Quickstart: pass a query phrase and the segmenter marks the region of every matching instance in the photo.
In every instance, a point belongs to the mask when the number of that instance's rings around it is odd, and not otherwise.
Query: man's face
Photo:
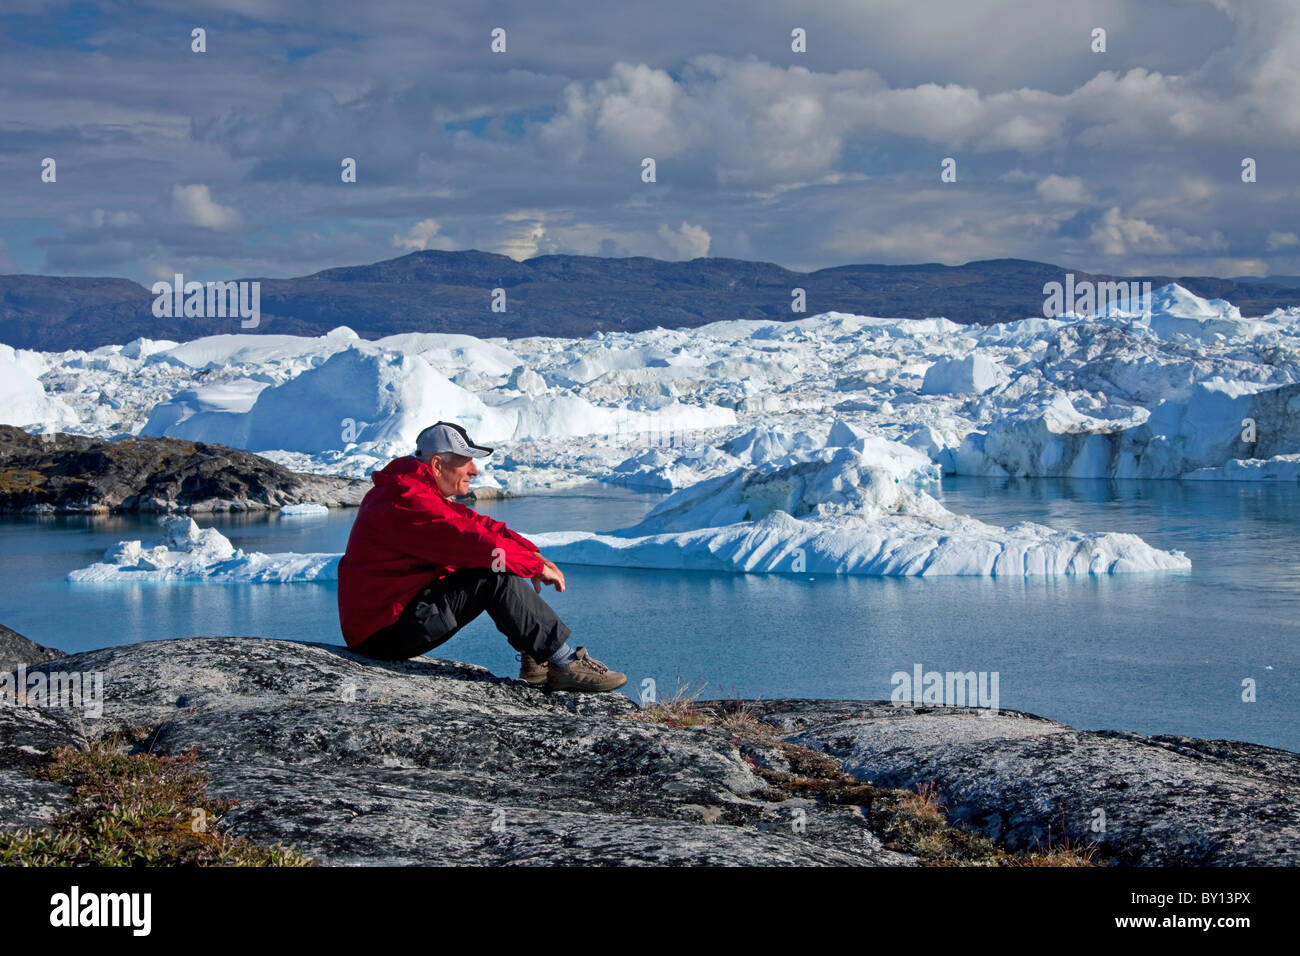
[[[479,474],[473,458],[460,456],[456,458],[461,464],[455,464],[434,456],[429,463],[440,491],[447,497],[462,496],[468,493],[471,478]]]

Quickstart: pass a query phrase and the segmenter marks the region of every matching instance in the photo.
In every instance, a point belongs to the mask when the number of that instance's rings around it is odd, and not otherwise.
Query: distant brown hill
[[[1246,315],[1262,315],[1278,307],[1300,304],[1300,288],[1263,280],[1157,276],[1114,277],[1020,259],[986,260],[961,265],[846,265],[803,274],[772,264],[713,257],[673,263],[644,257],[622,259],[563,255],[542,256],[520,262],[502,255],[474,251],[423,251],[370,265],[336,268],[299,278],[261,280],[261,332],[318,335],[345,324],[367,339],[408,331],[460,332],[482,337],[583,336],[602,331],[696,326],[724,319],[786,320],[804,317],[791,311],[791,289],[806,290],[806,316],[828,311],[910,318],[942,316],[960,323],[1009,321],[1043,313],[1043,286],[1073,271],[1077,281],[1151,281],[1154,289],[1174,281],[1203,297],[1228,299]],[[16,347],[50,350],[93,347],[145,337],[185,340],[213,334],[242,332],[239,319],[157,318],[152,314],[153,294],[146,288],[126,279],[0,275],[0,342]],[[491,311],[491,289],[506,289],[507,312]]]

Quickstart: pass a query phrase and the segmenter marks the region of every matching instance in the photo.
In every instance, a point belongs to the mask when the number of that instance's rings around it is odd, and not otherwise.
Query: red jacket
[[[377,631],[396,622],[407,605],[425,586],[458,568],[491,568],[497,547],[507,572],[530,578],[540,574],[544,566],[537,546],[505,525],[446,498],[437,487],[431,468],[411,455],[396,459],[371,476],[375,486],[365,495],[352,528],[345,553],[338,566],[338,604],[342,633],[349,647],[355,647]]]

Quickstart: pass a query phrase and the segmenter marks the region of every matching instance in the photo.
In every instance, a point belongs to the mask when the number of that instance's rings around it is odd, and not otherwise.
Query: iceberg
[[[920,394],[929,395],[952,394],[983,394],[1005,383],[1010,379],[1005,371],[984,355],[976,354],[960,358],[941,358],[926,370]]]
[[[1027,522],[1003,528],[953,514],[923,489],[938,478],[938,469],[920,450],[869,436],[837,448],[827,447],[810,454],[792,454],[753,468],[741,468],[674,493],[653,509],[638,525],[606,534],[571,532],[528,535],[553,560],[579,564],[770,573],[822,573],[884,576],[937,575],[1096,575],[1191,568],[1190,560],[1180,551],[1158,551],[1133,534],[1064,532]]]
[[[1003,528],[951,513],[924,489],[939,478],[937,466],[913,447],[867,435],[840,446],[793,454],[752,467],[742,467],[671,494],[635,526],[604,534],[587,532],[527,533],[552,560],[577,564],[755,573],[818,573],[885,576],[980,575],[1004,576],[1095,575],[1190,569],[1190,560],[1180,551],[1159,551],[1132,534],[1061,531],[1027,522]],[[336,577],[338,555],[257,554],[237,551],[214,529],[199,530],[190,518],[163,519],[168,539],[161,545],[146,549],[137,541],[122,542],[106,554],[103,561],[68,576],[73,581],[118,581],[137,580],[280,581],[327,580]]]
[[[756,522],[686,532],[629,537],[581,532],[529,535],[553,561],[577,564],[762,573],[815,573],[887,576],[984,575],[988,576],[1099,575],[1147,571],[1190,570],[1191,562],[1182,552],[1156,550],[1132,534],[1077,534],[1025,522],[1005,529],[958,516],[943,524],[905,516],[871,520],[851,516],[799,520],[777,510]]]
[[[315,517],[326,516],[330,513],[328,507],[319,504],[305,503],[301,504],[281,506],[278,513],[282,517]]]
[[[261,553],[238,550],[214,528],[200,529],[190,517],[170,516],[160,520],[164,540],[148,547],[138,540],[120,542],[107,550],[101,562],[70,572],[67,579],[71,583],[114,583],[190,581],[222,582],[273,582],[278,583],[337,580],[338,554]]]
[[[39,378],[46,370],[47,364],[43,357],[36,353],[0,345],[0,424],[46,428],[66,422],[76,421],[76,417],[64,402],[48,395]]]
[[[723,320],[694,328],[598,333],[579,339],[534,336],[508,340],[415,331],[366,342],[345,326],[315,337],[258,333],[211,336],[184,343],[143,340],[86,351],[39,353],[0,350],[0,396],[6,421],[106,437],[139,433],[221,443],[263,454],[295,470],[363,477],[395,455],[407,453],[418,430],[438,419],[458,420],[498,452],[482,463],[482,484],[521,494],[595,481],[675,491],[747,467],[872,436],[908,445],[951,474],[1131,478],[1249,480],[1287,468],[1233,465],[1300,453],[1300,307],[1244,319],[1236,306],[1169,284],[1134,302],[1116,303],[1093,315],[1033,316],[1000,325],[959,325],[941,317],[903,320],[832,312],[791,320]]]

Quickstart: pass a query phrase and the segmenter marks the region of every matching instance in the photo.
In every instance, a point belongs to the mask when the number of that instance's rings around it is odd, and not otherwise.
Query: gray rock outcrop
[[[723,726],[674,727],[638,720],[638,706],[623,695],[551,694],[474,666],[426,658],[394,664],[371,662],[340,647],[249,638],[198,638],[144,643],[80,653],[41,667],[103,674],[103,712],[98,720],[60,708],[0,707],[0,827],[43,826],[67,805],[68,788],[36,779],[30,771],[52,748],[110,730],[144,727],[155,751],[177,753],[193,747],[212,780],[208,794],[242,802],[225,817],[231,833],[263,843],[283,842],[327,864],[628,864],[911,865],[918,859],[888,846],[872,828],[872,809],[773,787],[765,771],[791,752],[747,745]],[[934,781],[950,818],[1022,846],[1047,835],[1049,821],[1059,841],[1061,807],[1071,839],[1092,840],[1124,863],[1297,863],[1297,754],[1250,745],[1079,731],[1014,711],[981,718],[964,709],[896,709],[886,703],[780,700],[750,703],[754,714],[776,726],[781,739],[875,784]],[[1106,811],[1106,832],[1088,832],[1096,806]]]
[[[949,819],[960,826],[990,836],[1015,851],[1068,839],[1075,843],[1092,843],[1117,863],[1136,865],[1300,865],[1300,754],[1242,742],[1112,731],[1082,731],[1032,715],[1006,710],[991,717],[969,707],[917,708],[847,701],[775,701],[757,704],[756,713],[786,731],[786,740],[842,758],[846,771],[885,786],[905,788],[933,781]]]

